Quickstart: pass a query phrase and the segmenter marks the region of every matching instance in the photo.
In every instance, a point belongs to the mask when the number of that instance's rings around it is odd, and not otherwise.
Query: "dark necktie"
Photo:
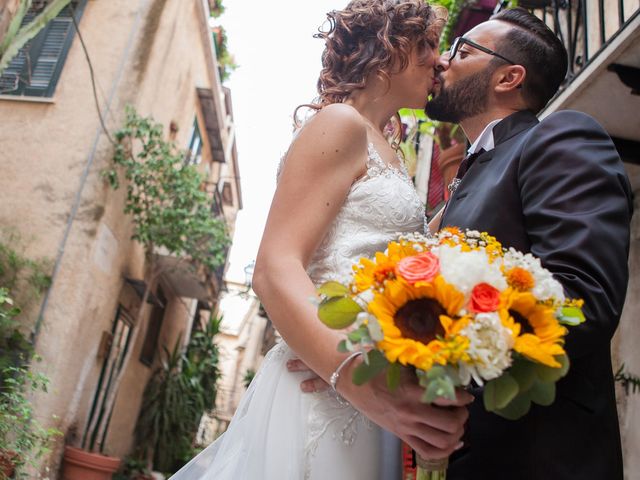
[[[481,149],[476,152],[469,155],[463,159],[460,165],[457,173],[455,178],[462,179],[472,165],[475,161],[477,157],[486,152],[482,147]]]
[[[460,164],[456,175],[451,182],[447,187],[451,195],[456,190],[460,183],[462,178],[467,172],[478,156],[486,152],[482,147],[481,149],[474,153],[470,154],[463,159]]]

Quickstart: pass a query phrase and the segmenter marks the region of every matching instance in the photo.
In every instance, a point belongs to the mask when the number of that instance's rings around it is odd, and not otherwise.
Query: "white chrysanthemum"
[[[476,250],[468,252],[462,252],[460,246],[451,247],[446,245],[438,247],[437,252],[440,262],[441,273],[446,282],[452,284],[462,293],[468,298],[471,293],[473,287],[480,283],[486,283],[500,290],[507,288],[507,284],[501,271],[499,262],[490,263],[488,256],[484,250]]]
[[[514,343],[511,331],[502,324],[496,312],[478,314],[460,333],[468,338],[470,343],[467,352],[472,360],[470,364],[460,363],[460,373],[463,384],[467,384],[471,376],[481,386],[484,380],[490,380],[498,377],[511,365],[512,361],[510,353]]]
[[[544,301],[552,299],[561,303],[565,299],[563,287],[553,276],[547,269],[542,266],[540,260],[529,253],[524,254],[512,248],[504,255],[503,263],[506,271],[516,267],[522,268],[530,272],[534,279],[534,286],[532,290],[533,295],[540,300]]]

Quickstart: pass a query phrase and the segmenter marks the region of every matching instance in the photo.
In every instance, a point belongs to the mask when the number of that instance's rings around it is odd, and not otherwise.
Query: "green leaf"
[[[389,365],[389,363],[385,356],[379,350],[373,350],[368,353],[369,363],[367,364],[363,362],[354,369],[352,379],[354,384],[358,385],[362,385],[376,376],[381,372]]]
[[[445,368],[439,365],[435,365],[426,372],[426,376],[428,380],[433,380],[444,377],[446,373],[446,372]]]
[[[317,290],[318,293],[325,296],[329,298],[345,296],[349,294],[349,291],[347,287],[338,282],[333,281],[329,281],[320,286]]]
[[[456,398],[454,381],[447,375],[444,375],[428,381],[426,390],[421,400],[426,403],[431,403],[438,398],[445,398],[453,401]]]
[[[350,351],[349,350],[347,346],[347,340],[343,340],[339,342],[338,347],[338,351],[342,353],[346,353]]]
[[[531,404],[530,396],[526,393],[518,395],[517,396],[510,401],[508,405],[501,409],[495,410],[494,409],[494,413],[500,416],[509,420],[516,420],[524,416],[529,411]]]
[[[553,403],[555,399],[556,387],[555,383],[540,382],[536,382],[529,392],[530,397],[531,401],[539,405],[545,406],[549,406]]]
[[[318,318],[329,327],[335,329],[342,329],[347,327],[354,323],[358,313],[362,311],[361,307],[353,300],[348,297],[336,297],[322,301],[318,309]]]
[[[348,333],[348,338],[351,342],[358,343],[370,343],[371,339],[369,333],[369,331],[366,325],[362,325],[357,329],[352,331]]]
[[[401,375],[401,365],[397,362],[393,362],[395,363],[390,363],[387,369],[386,375],[387,385],[390,391],[395,391],[398,387],[400,383]]]
[[[383,340],[384,338],[383,332],[380,324],[377,318],[373,315],[369,315],[367,323],[370,339],[371,337],[372,341],[379,342]]]
[[[506,373],[497,378],[490,381],[485,385],[483,398],[485,407],[488,411],[495,411],[504,408],[517,395],[519,390],[518,383],[510,374]]]
[[[398,113],[401,117],[405,117],[414,118],[417,120],[426,120],[427,118],[425,113],[423,109],[417,109],[401,108]]]
[[[524,392],[530,389],[533,385],[537,378],[536,373],[536,364],[523,358],[517,358],[508,372],[517,382],[520,392]]]
[[[539,364],[535,364],[536,374],[538,378],[541,382],[547,382],[552,383],[557,381],[561,378],[565,376],[568,371],[569,367],[569,360],[567,355],[555,356],[555,359],[562,365],[557,368],[549,367],[545,365]]]
[[[577,307],[563,307],[561,310],[561,314],[559,318],[559,322],[566,325],[575,326],[580,324],[585,321],[585,317],[581,309]]]

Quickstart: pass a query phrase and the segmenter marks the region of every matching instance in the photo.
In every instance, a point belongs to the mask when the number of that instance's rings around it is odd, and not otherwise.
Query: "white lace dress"
[[[294,355],[283,341],[275,346],[268,354],[244,396],[226,432],[217,440],[171,478],[175,480],[242,480],[246,479],[277,480],[370,480],[379,478],[379,460],[381,453],[381,430],[352,408],[340,405],[328,392],[310,394],[301,392],[299,384],[308,374],[287,372],[286,363]],[[344,280],[349,274],[353,263],[382,249],[399,232],[424,231],[425,222],[423,206],[407,173],[385,164],[370,143],[367,174],[352,185],[343,206],[310,263],[308,273],[316,286],[330,279]]]

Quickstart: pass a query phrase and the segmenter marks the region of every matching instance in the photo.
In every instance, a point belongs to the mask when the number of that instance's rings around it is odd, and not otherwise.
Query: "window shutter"
[[[66,7],[40,31],[38,35],[25,45],[11,62],[7,69],[0,79],[0,93],[7,94],[43,97],[52,97],[75,32],[72,16],[72,11],[71,7]],[[73,1],[76,17],[78,22],[87,0]],[[30,10],[25,17],[23,25],[27,24],[33,20],[38,12]]]

